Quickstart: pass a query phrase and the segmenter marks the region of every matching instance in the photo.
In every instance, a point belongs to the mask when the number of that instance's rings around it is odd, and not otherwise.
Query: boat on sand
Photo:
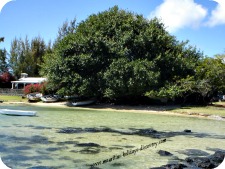
[[[32,102],[33,100],[33,102],[38,101],[40,101],[42,96],[42,93],[31,93],[27,95],[28,100]]]
[[[72,106],[84,106],[94,104],[96,102],[96,98],[92,98],[88,100],[81,100],[71,101],[70,104]]]
[[[57,102],[60,98],[60,96],[56,95],[44,95],[46,96],[42,96],[41,99],[42,101],[48,103],[53,102]]]

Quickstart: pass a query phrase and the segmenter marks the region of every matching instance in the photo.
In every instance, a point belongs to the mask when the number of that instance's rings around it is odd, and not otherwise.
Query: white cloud
[[[202,22],[207,15],[207,11],[204,7],[199,4],[195,3],[194,0],[164,0],[162,4],[160,5],[150,14],[149,19],[156,17],[162,19],[163,22],[167,28],[168,31],[173,32],[177,31],[179,29],[186,27],[190,27],[195,28],[199,27]]]
[[[212,0],[218,3],[217,7],[211,12],[211,15],[208,22],[207,21],[206,25],[211,27],[223,24],[225,24],[225,1],[223,0]]]

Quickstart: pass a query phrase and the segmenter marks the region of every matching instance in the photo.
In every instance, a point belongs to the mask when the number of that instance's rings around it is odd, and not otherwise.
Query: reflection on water
[[[112,160],[91,168],[126,169],[140,168],[145,169],[153,167],[158,167],[169,162],[175,162],[184,159],[188,156],[205,156],[214,153],[215,150],[225,149],[225,122],[212,120],[182,117],[162,115],[156,115],[120,112],[84,110],[77,108],[69,108],[65,109],[59,108],[52,108],[18,105],[6,105],[0,108],[12,109],[35,110],[38,112],[37,117],[0,116],[0,155],[5,164],[14,169],[73,169],[77,168],[82,169],[88,169],[93,164],[111,158]],[[158,141],[166,137],[166,142],[155,147],[149,147],[144,150],[124,156],[124,153],[137,149]],[[174,155],[171,156],[160,156],[158,152],[160,150],[168,151]],[[191,130],[191,132],[185,132],[186,129]]]

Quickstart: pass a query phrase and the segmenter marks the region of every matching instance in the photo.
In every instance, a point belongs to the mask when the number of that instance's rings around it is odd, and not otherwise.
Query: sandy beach
[[[123,105],[103,104],[99,104],[91,105],[83,107],[71,107],[67,105],[67,102],[57,102],[51,103],[37,102],[33,103],[25,102],[3,102],[5,103],[0,103],[1,104],[20,104],[36,106],[51,107],[65,108],[84,109],[92,110],[105,111],[118,111],[123,112],[140,113],[168,115],[175,116],[181,116],[199,118],[212,119],[216,120],[220,120],[225,121],[225,118],[217,115],[212,115],[208,114],[198,113],[192,112],[194,113],[180,112],[173,112],[172,110],[173,109],[179,108],[179,106],[171,106],[168,108],[168,106],[133,106]],[[171,109],[169,112],[168,109],[170,109]]]

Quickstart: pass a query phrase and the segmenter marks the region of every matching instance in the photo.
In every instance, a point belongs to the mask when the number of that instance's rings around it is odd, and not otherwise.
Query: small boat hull
[[[57,102],[59,100],[59,96],[55,95],[44,95],[46,96],[42,96],[41,99],[42,101],[46,103]]]
[[[27,95],[28,100],[31,101],[35,102],[36,101],[40,101],[42,96],[42,94],[40,93],[31,93]]]
[[[0,114],[8,115],[15,116],[35,116],[37,112],[35,111],[31,111],[17,110],[2,109],[0,109]]]
[[[96,102],[96,100],[86,100],[88,101],[83,101],[71,102],[72,106],[84,106],[92,104]]]

